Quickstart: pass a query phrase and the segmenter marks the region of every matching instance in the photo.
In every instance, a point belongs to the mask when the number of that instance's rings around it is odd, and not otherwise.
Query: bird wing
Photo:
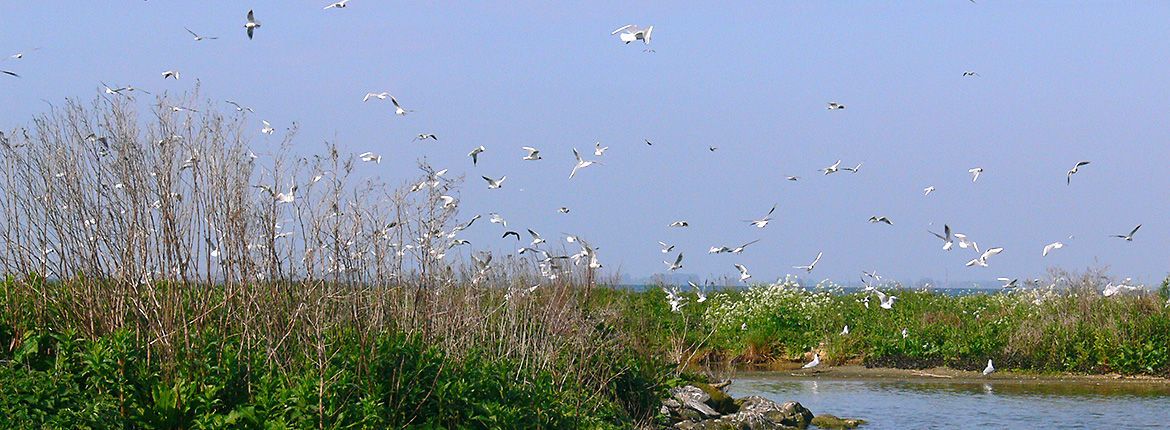
[[[740,264],[734,264],[734,267],[742,274],[746,274],[749,270],[744,266]]]
[[[1090,164],[1090,161],[1081,161],[1076,164],[1076,167],[1078,167]]]
[[[540,235],[531,229],[527,229],[528,233],[533,237],[533,239],[537,240],[541,239]]]
[[[194,36],[194,37],[199,38],[200,36],[194,32],[192,31],[188,28],[184,27],[184,29]]]
[[[249,22],[254,22],[254,15],[253,10],[249,10],[248,15],[247,13],[247,18]]]
[[[817,264],[821,258],[823,254],[823,252],[819,252],[815,259],[814,260],[810,265],[811,266],[813,266]]]
[[[998,254],[1002,252],[1004,248],[1000,247],[994,247],[996,248],[991,248],[986,251],[981,255],[981,259],[985,260],[990,257]]]
[[[680,265],[683,258],[683,254],[681,252],[677,257],[675,261],[674,266],[676,266]]]
[[[1131,231],[1128,236],[1132,237],[1141,227],[1143,225],[1139,224],[1132,230]]]
[[[760,239],[755,239],[757,240],[753,240],[740,246],[740,248],[744,248],[760,241]]]
[[[634,27],[636,28],[636,26],[632,24],[628,24],[621,27],[611,32],[611,35],[615,35],[629,28]]]
[[[397,101],[393,96],[390,96],[391,101],[393,105],[397,108],[401,108],[401,107]]]

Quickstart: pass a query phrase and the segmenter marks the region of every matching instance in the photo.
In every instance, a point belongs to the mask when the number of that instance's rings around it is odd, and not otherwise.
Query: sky
[[[926,278],[949,282],[1042,276],[1052,267],[1076,271],[1107,266],[1110,274],[1156,284],[1170,272],[1170,162],[1170,80],[1166,79],[1170,55],[1170,3],[958,0],[899,2],[842,1],[774,2],[729,5],[718,2],[399,2],[352,0],[346,9],[321,10],[329,1],[111,1],[9,2],[0,14],[0,56],[24,52],[25,58],[0,61],[22,78],[0,75],[0,130],[17,128],[66,98],[92,99],[104,83],[179,94],[199,86],[203,98],[233,99],[254,108],[256,152],[278,148],[280,137],[259,134],[261,118],[281,129],[299,123],[296,150],[316,154],[327,140],[355,153],[372,150],[385,156],[381,164],[362,164],[363,173],[396,183],[418,176],[417,159],[466,177],[459,219],[498,211],[515,231],[530,227],[548,237],[576,233],[595,245],[606,271],[640,277],[660,272],[682,251],[684,272],[710,278],[737,274],[732,264],[744,264],[760,282],[791,273],[812,280],[854,281],[863,269],[908,282]],[[987,268],[963,266],[975,253],[969,249],[944,252],[934,235],[946,224],[986,247],[1004,247]],[[498,224],[481,223],[463,235],[478,249],[516,250]],[[654,25],[651,53],[640,43],[625,45],[609,32],[625,24]],[[412,114],[397,118],[387,103],[361,103],[366,92],[390,91]],[[708,255],[709,246],[741,244],[760,239],[740,255]],[[574,163],[572,147],[601,162],[567,178]],[[262,27],[248,41],[243,28],[246,11],[253,8]],[[840,158],[843,167],[864,163],[858,174],[817,172]],[[777,204],[774,222],[758,230],[743,221],[761,217]],[[541,148],[543,161],[522,161],[522,145]],[[501,189],[488,190],[480,175],[508,178]],[[811,261],[821,251],[824,256],[811,274],[791,268]],[[480,144],[488,148],[474,167],[466,153]],[[1066,185],[1066,171],[1081,160],[1091,161]],[[1126,232],[1142,224],[1132,243],[1108,236]],[[1067,246],[1041,258],[1042,247],[1056,240]],[[439,142],[411,142],[417,133],[436,133]],[[183,27],[220,39],[195,42]],[[181,80],[162,80],[160,73],[171,68],[181,72]],[[893,226],[866,222],[873,215],[889,216]],[[591,155],[595,140],[610,148],[602,157]],[[677,245],[674,254],[661,254],[658,241]],[[975,166],[985,170],[976,183],[967,172]],[[675,220],[688,220],[689,228],[667,228]],[[845,110],[826,110],[829,101],[846,104]]]

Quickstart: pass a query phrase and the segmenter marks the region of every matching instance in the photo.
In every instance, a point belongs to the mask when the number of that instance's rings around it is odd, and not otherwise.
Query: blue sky
[[[205,98],[238,100],[256,109],[254,145],[261,150],[275,148],[280,139],[259,134],[261,118],[282,129],[295,121],[302,126],[296,145],[309,154],[329,139],[354,152],[377,151],[386,157],[381,165],[362,165],[368,173],[396,183],[415,176],[418,158],[467,177],[461,216],[499,211],[513,227],[532,228],[550,237],[565,231],[591,239],[607,269],[642,277],[665,269],[656,241],[674,243],[685,255],[683,272],[709,276],[732,275],[734,262],[748,266],[759,281],[773,279],[825,252],[811,278],[851,281],[864,269],[900,279],[974,280],[1042,275],[1050,266],[1074,270],[1108,265],[1113,274],[1156,283],[1170,271],[1168,143],[1170,3],[946,1],[914,2],[775,2],[730,6],[708,2],[521,2],[423,3],[352,0],[347,9],[322,11],[327,1],[230,1],[156,2],[21,2],[6,4],[0,19],[0,54],[27,53],[24,59],[0,62],[23,78],[0,77],[0,129],[17,127],[66,97],[91,98],[103,82],[182,94],[200,81]],[[964,268],[971,251],[943,251],[928,229],[939,231],[945,222],[985,247],[1005,247],[988,268]],[[619,42],[609,31],[627,23],[655,26],[652,54]],[[514,250],[498,225],[482,223],[466,233],[478,249]],[[594,140],[610,147],[601,162],[568,181],[574,147],[590,155]],[[366,91],[389,91],[415,113],[395,118],[385,104],[360,102]],[[846,165],[865,163],[860,174],[820,175],[817,170],[839,159]],[[762,239],[741,255],[707,255],[707,247],[742,243]],[[776,221],[761,231],[741,222],[761,215],[777,203]],[[249,42],[241,25],[250,7],[263,25]],[[544,161],[522,162],[521,146],[541,147]],[[503,189],[488,191],[480,176],[509,176]],[[1079,160],[1092,160],[1066,187],[1064,172]],[[1134,242],[1108,238],[1144,223]],[[479,144],[488,148],[474,168],[465,154]],[[1067,246],[1042,259],[1041,247],[1059,239]],[[438,134],[439,143],[410,142],[422,131]],[[182,27],[220,39],[195,43]],[[894,226],[867,224],[870,215],[888,215]],[[179,69],[183,79],[162,81],[160,72]],[[966,170],[980,165],[986,172],[973,184]],[[668,222],[688,219],[689,229],[667,229]],[[842,112],[824,109],[829,100],[848,105]],[[938,189],[926,198],[921,192],[928,184]]]

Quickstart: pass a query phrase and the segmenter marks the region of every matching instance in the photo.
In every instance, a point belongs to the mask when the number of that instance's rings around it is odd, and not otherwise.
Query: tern
[[[621,27],[611,32],[611,35],[619,35],[619,39],[626,44],[628,44],[637,40],[642,40],[645,45],[649,45],[651,41],[651,37],[653,26],[649,26],[645,29],[641,29],[636,25],[630,24]]]
[[[532,161],[536,160],[540,160],[543,158],[539,154],[541,151],[535,148],[526,146],[521,148],[529,153],[521,159],[524,160]]]
[[[827,110],[842,110],[846,108],[846,106],[837,102],[829,102],[827,108]]]
[[[247,21],[244,26],[246,29],[247,34],[250,40],[253,38],[253,34],[255,29],[261,27],[261,23],[255,20],[253,11],[249,9],[247,16]]]
[[[358,155],[360,159],[365,162],[371,162],[380,163],[381,155],[370,152],[364,152]]]
[[[467,155],[473,159],[473,165],[477,165],[478,155],[487,149],[482,145],[475,148]]]
[[[372,98],[376,98],[380,100],[384,100],[390,97],[389,93],[384,91],[385,92],[376,93],[368,92],[363,98],[363,102],[365,102]]]
[[[877,290],[874,290],[874,292],[878,297],[880,303],[880,307],[883,309],[891,310],[893,305],[897,298],[897,296],[889,295]]]
[[[673,264],[667,261],[662,262],[668,266],[668,270],[672,272],[682,268],[682,264],[683,254],[679,253]]]
[[[924,196],[928,196],[931,192],[935,191],[936,188],[933,186],[929,186],[925,188],[924,187],[923,192]]]
[[[814,353],[814,358],[808,363],[802,366],[802,369],[806,369],[813,368],[819,365],[820,364],[819,355],[820,354]]]
[[[577,161],[568,178],[571,179],[574,177],[578,170],[579,170],[587,167],[597,162],[590,160],[583,160],[577,150],[574,147],[573,153]]]
[[[762,219],[744,221],[749,223],[758,228],[765,228],[771,220],[771,216],[776,208],[775,203],[773,206],[766,214]]]
[[[680,221],[675,221],[669,224],[668,227],[689,227],[689,223],[687,221],[683,220],[678,220]]]
[[[968,170],[968,171],[972,176],[972,182],[975,182],[984,170],[982,167],[976,167]]]
[[[490,178],[486,176],[482,176],[483,179],[488,182],[488,189],[497,189],[502,187],[502,184],[506,178],[506,176],[501,176],[498,180]]]
[[[347,6],[347,2],[351,0],[341,0],[334,3],[330,4],[323,8],[326,10],[333,8],[344,8]]]
[[[872,216],[867,220],[871,223],[885,223],[888,225],[892,225],[892,222],[888,217],[884,216]]]
[[[987,262],[989,258],[1002,252],[1003,251],[1003,247],[994,247],[996,248],[991,248],[983,252],[979,257],[968,262],[966,264],[967,267],[973,266],[988,267],[988,262]]]
[[[930,233],[944,241],[943,250],[947,251],[951,250],[953,246],[952,235],[949,225],[944,224],[944,233],[945,234],[941,235],[937,233],[931,232]]]
[[[1140,229],[1142,225],[1140,224],[1139,224],[1126,235],[1113,235],[1110,237],[1114,237],[1121,238],[1127,241],[1132,241],[1133,239],[1134,234]]]
[[[195,41],[211,40],[218,39],[218,37],[208,36],[203,36],[198,34],[194,32],[188,28],[184,27],[186,31],[187,31],[193,36]]]
[[[1061,249],[1064,245],[1063,243],[1058,241],[1047,245],[1043,249],[1042,256],[1046,256],[1052,251],[1056,249]]]
[[[740,274],[739,279],[741,282],[745,282],[752,277],[748,272],[747,268],[741,264],[734,264],[734,267],[738,270]]]
[[[1078,171],[1079,167],[1090,164],[1090,161],[1080,161],[1074,165],[1074,167],[1067,171],[1066,178],[1066,185],[1071,184],[1071,176],[1079,172]]]
[[[608,146],[604,147],[602,147],[599,141],[595,143],[595,150],[594,152],[595,156],[603,156],[604,152],[610,148]]]
[[[179,71],[173,70],[169,70],[162,72],[162,76],[164,80],[170,78],[177,80],[179,79],[180,75]]]
[[[819,252],[815,259],[811,263],[807,265],[799,266],[793,266],[794,269],[804,269],[808,272],[811,272],[822,257],[823,252]]]
[[[821,169],[824,173],[826,175],[838,172],[840,163],[841,163],[841,160],[837,160],[834,164],[825,168]]]
[[[675,247],[675,245],[670,245],[664,242],[660,241],[658,242],[661,246],[661,253],[665,254],[671,252]]]
[[[989,375],[992,373],[996,370],[991,359],[989,359],[985,368],[981,373],[985,376]]]

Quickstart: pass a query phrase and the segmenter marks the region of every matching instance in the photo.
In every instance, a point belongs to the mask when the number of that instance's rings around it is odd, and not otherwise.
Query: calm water
[[[864,429],[1006,428],[1170,429],[1170,384],[1098,384],[1082,382],[963,381],[957,382],[922,381],[801,379],[763,374],[741,374],[728,389],[733,396],[758,395],[777,401],[797,400],[816,414],[828,413],[842,417],[867,419],[869,423]]]

